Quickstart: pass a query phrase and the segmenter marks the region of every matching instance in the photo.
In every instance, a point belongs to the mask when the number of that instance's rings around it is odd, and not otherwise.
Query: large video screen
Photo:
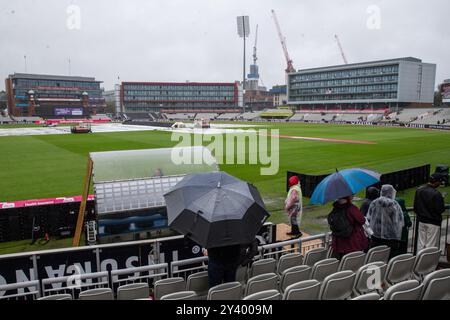
[[[443,83],[441,87],[441,91],[443,102],[450,102],[450,83]]]

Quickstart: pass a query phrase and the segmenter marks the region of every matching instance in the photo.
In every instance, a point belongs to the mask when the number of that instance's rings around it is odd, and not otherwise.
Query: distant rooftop
[[[15,74],[9,75],[9,78],[16,79],[34,79],[51,80],[72,81],[86,81],[97,82],[101,82],[103,81],[98,81],[93,77],[68,76],[57,75],[39,74],[17,73],[13,73]]]
[[[416,62],[420,63],[422,60],[417,58],[411,57],[401,57],[403,58],[390,59],[357,63],[345,64],[337,65],[320,67],[305,69],[299,69],[295,72],[304,72],[315,71],[324,69],[343,68],[352,68],[360,66],[363,66],[371,64],[378,64],[393,63],[401,61]]]

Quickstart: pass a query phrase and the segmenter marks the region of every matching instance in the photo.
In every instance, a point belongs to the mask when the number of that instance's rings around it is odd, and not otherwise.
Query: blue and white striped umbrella
[[[359,168],[353,168],[351,169],[346,169],[341,171],[337,171],[323,179],[315,189],[310,200],[310,204],[322,204],[355,194],[363,189],[379,182],[381,174],[370,170]]]

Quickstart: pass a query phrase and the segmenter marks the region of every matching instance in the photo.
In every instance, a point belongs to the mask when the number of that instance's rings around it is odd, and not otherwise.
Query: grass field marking
[[[335,143],[339,143],[360,144],[364,144],[371,145],[376,144],[378,143],[372,141],[358,140],[335,139],[331,138],[324,138],[308,137],[300,136],[280,135],[272,135],[270,136],[279,138],[296,139],[313,141],[330,142]]]

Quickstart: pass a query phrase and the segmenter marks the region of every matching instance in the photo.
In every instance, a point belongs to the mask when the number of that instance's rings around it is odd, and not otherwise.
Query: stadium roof
[[[374,64],[378,64],[393,63],[401,61],[418,62],[422,62],[422,60],[414,57],[401,57],[403,58],[390,59],[374,61],[363,62],[357,63],[345,64],[329,66],[320,67],[305,69],[299,69],[295,72],[292,74],[301,72],[302,73],[311,71],[315,71],[328,69],[341,68],[354,68],[354,67],[370,65]]]
[[[97,82],[101,82],[103,81],[98,81],[93,77],[70,76],[55,75],[41,74],[39,74],[17,73],[16,73],[9,75],[9,78],[31,79],[53,80],[70,81],[86,81]]]

